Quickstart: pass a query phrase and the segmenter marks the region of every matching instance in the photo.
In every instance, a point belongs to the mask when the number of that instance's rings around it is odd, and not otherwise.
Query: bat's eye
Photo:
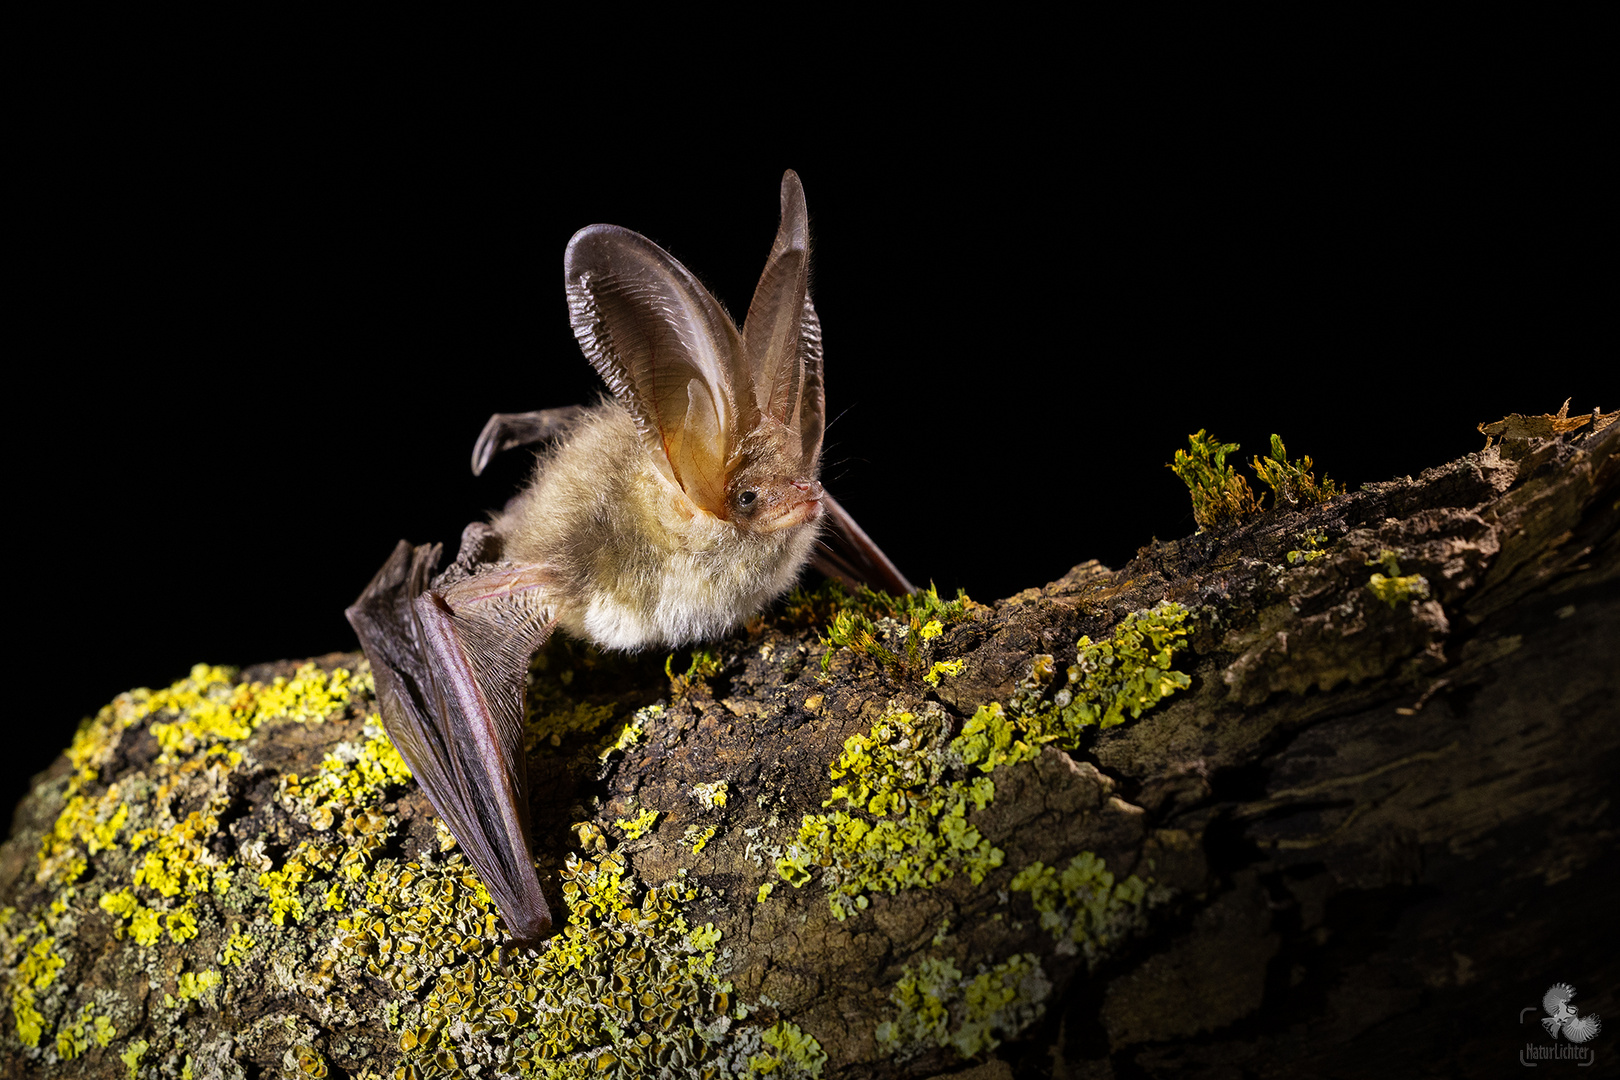
[[[752,506],[757,498],[756,492],[750,490],[741,492],[737,497],[737,503],[740,508],[746,509]]]

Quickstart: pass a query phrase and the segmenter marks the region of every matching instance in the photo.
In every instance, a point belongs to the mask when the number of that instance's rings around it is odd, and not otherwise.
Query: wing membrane
[[[550,631],[545,612],[543,576],[537,568],[500,568],[435,591],[427,582],[441,552],[438,545],[416,547],[402,542],[347,614],[372,665],[384,727],[429,799],[463,847],[505,919],[510,934],[519,942],[535,942],[551,933],[552,917],[535,873],[529,831],[526,763],[523,757],[522,702],[528,659]]]

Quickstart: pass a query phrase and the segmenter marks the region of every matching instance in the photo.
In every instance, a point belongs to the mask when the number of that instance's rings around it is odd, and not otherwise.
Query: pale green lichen
[[[729,789],[728,781],[721,780],[712,782],[694,784],[689,790],[689,796],[696,801],[706,810],[711,811],[726,806]]]
[[[1077,642],[1077,662],[1068,669],[1069,684],[1054,697],[1062,737],[1073,740],[1083,728],[1094,724],[1103,730],[1139,716],[1165,698],[1191,685],[1189,676],[1172,668],[1175,653],[1185,645],[1192,629],[1185,624],[1189,613],[1181,604],[1164,603],[1148,612],[1131,613],[1119,624],[1108,641],[1094,644],[1085,636]]]
[[[1405,602],[1427,599],[1431,593],[1430,584],[1422,574],[1401,575],[1397,552],[1384,548],[1377,558],[1367,560],[1365,566],[1382,566],[1385,572],[1376,572],[1371,575],[1367,588],[1392,609]]]
[[[829,813],[804,815],[797,835],[774,862],[777,875],[797,888],[820,876],[834,914],[841,920],[869,906],[868,894],[935,885],[964,872],[977,884],[1003,861],[1004,854],[981,835],[968,816],[971,809],[983,810],[994,798],[995,786],[987,773],[1034,759],[1047,741],[1074,748],[1088,728],[1104,729],[1134,718],[1190,684],[1190,677],[1171,666],[1190,635],[1187,608],[1166,602],[1149,611],[1128,614],[1105,642],[1080,637],[1066,685],[1048,700],[1044,697],[1055,670],[1049,657],[1040,658],[1011,715],[997,702],[979,708],[955,738],[949,738],[949,719],[937,705],[881,717],[868,733],[851,735],[828,772],[836,783],[823,807],[844,806]],[[953,772],[971,779],[948,779]]]
[[[877,1025],[875,1037],[881,1051],[904,1059],[933,1047],[952,1047],[965,1059],[997,1048],[1003,1039],[1016,1036],[1041,1016],[1052,987],[1034,954],[1018,954],[967,979],[950,958],[925,958],[905,968],[888,998],[898,1015]]]
[[[1080,951],[1093,964],[1107,948],[1144,923],[1142,916],[1152,883],[1132,874],[1120,883],[1097,855],[1088,851],[1075,856],[1062,871],[1038,861],[1022,869],[1008,886],[1011,891],[1028,893],[1043,927],[1056,939],[1059,953]]]
[[[845,781],[835,786],[824,807],[843,801],[846,809],[804,816],[795,841],[789,843],[776,863],[777,874],[797,888],[812,879],[812,867],[820,867],[833,913],[840,919],[869,905],[867,893],[931,886],[965,871],[977,883],[1002,861],[1003,853],[985,840],[967,818],[969,805],[982,809],[993,798],[994,784],[988,777],[940,782],[949,762],[949,719],[939,707],[931,703],[918,714],[903,712],[881,718],[868,733],[849,736],[839,759],[830,769],[832,779]]]
[[[780,1075],[786,1077],[804,1076],[819,1078],[828,1059],[819,1042],[791,1022],[783,1021],[762,1033],[761,1040],[766,1045],[772,1047],[772,1051],[755,1053],[748,1058],[749,1072],[761,1075]]]

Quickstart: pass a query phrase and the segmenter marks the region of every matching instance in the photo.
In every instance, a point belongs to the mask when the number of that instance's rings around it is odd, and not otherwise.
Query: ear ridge
[[[787,170],[781,183],[781,219],[772,249],[748,310],[742,333],[744,364],[758,412],[794,429],[799,428],[799,399],[804,380],[800,341],[803,327],[802,313],[808,296],[809,233],[807,209],[803,189],[795,172]]]
[[[799,366],[802,376],[797,425],[801,446],[801,460],[806,476],[814,476],[818,470],[820,453],[825,429],[825,395],[822,336],[819,319],[810,297],[806,293],[801,314],[799,341]]]
[[[717,513],[711,481],[688,487],[689,478],[720,476],[740,437],[737,393],[732,383],[742,355],[741,335],[717,301],[679,261],[642,235],[616,226],[595,224],[575,234],[565,254],[565,281],[572,327],[584,353],[620,403],[631,413],[645,446],[659,469],[704,508]],[[685,429],[689,414],[706,418],[699,433]],[[708,399],[702,407],[694,408],[694,394]],[[671,451],[681,456],[682,464],[671,460]]]

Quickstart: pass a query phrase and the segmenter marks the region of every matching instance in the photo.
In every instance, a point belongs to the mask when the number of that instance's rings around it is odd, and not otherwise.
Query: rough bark
[[[205,705],[121,698],[34,787],[0,856],[4,978],[12,1009],[0,1047],[0,1074],[112,1076],[214,1076],[391,1074],[402,1057],[421,1074],[686,1075],[958,1076],[1356,1076],[1496,1073],[1543,1031],[1519,1015],[1555,981],[1574,984],[1591,1012],[1619,987],[1617,847],[1620,430],[1476,454],[1422,474],[1148,549],[1120,571],[1084,563],[1055,583],[941,617],[941,633],[880,617],[867,644],[829,645],[826,604],[789,604],[671,679],[661,658],[613,658],[557,640],[535,670],[532,810],[544,886],[576,928],[549,953],[494,964],[498,929],[415,786],[385,771],[358,655],[320,657],[317,669],[359,672],[349,696],[292,663],[251,670],[192,696],[235,694],[238,729],[204,729]],[[1165,601],[1185,606],[1188,635],[1172,666],[1191,682],[1118,727],[1088,726],[985,773],[963,749],[964,726],[993,701],[1029,735],[1052,713],[1082,634],[1099,643]],[[834,802],[829,766],[885,721],[867,756],[898,764],[907,805],[948,805],[923,821],[923,840],[942,845],[926,886],[906,886],[805,840],[806,821],[841,810],[869,826],[906,809]],[[954,824],[948,803],[982,776],[982,785]],[[222,960],[235,930],[257,942]]]

